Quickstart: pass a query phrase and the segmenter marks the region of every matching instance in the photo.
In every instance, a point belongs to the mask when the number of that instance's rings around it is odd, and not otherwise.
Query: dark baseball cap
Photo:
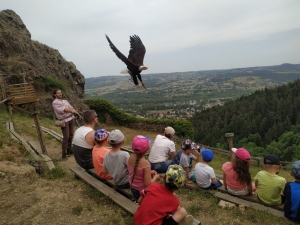
[[[280,161],[278,157],[277,156],[272,154],[269,154],[265,156],[264,159],[264,164],[276,165],[280,165]]]

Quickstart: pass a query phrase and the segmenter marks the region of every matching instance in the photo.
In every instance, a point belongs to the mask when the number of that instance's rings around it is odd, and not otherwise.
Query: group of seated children
[[[201,149],[194,143],[188,139],[182,142],[182,148],[176,155],[173,162],[182,166],[186,173],[186,183],[196,183],[200,188],[208,190],[218,188],[223,184],[225,189],[232,195],[250,195],[255,194],[262,203],[272,206],[277,205],[284,204],[284,216],[294,221],[300,222],[300,161],[297,161],[292,164],[291,171],[291,175],[295,178],[295,182],[286,182],[285,178],[277,175],[280,168],[280,159],[275,155],[269,154],[264,157],[264,170],[258,172],[254,178],[254,182],[252,182],[250,171],[250,165],[251,155],[245,148],[232,148],[231,162],[227,162],[222,165],[223,176],[223,180],[217,180],[213,168],[208,165],[213,160],[214,156],[213,152],[209,149]],[[196,160],[195,171],[192,170],[192,160]],[[201,154],[201,162],[199,162],[199,151]],[[197,154],[197,159],[193,154]]]
[[[243,148],[232,148],[232,152],[231,161],[224,163],[222,167],[223,175],[223,180],[217,180],[214,170],[209,164],[213,159],[215,154],[209,149],[202,149],[189,139],[182,141],[181,149],[176,155],[166,173],[164,180],[164,186],[154,182],[159,180],[159,176],[156,171],[152,170],[149,162],[144,156],[150,146],[150,138],[141,135],[135,136],[132,142],[132,148],[134,154],[129,155],[129,153],[120,150],[124,142],[124,134],[119,130],[114,130],[110,133],[102,129],[95,132],[95,139],[96,145],[93,150],[93,163],[99,177],[103,179],[109,179],[113,178],[117,188],[124,189],[130,188],[135,200],[141,204],[134,217],[136,224],[156,224],[157,221],[164,224],[177,224],[182,220],[188,222],[189,218],[186,213],[185,209],[179,207],[179,201],[173,194],[174,191],[183,186],[184,183],[196,183],[200,188],[208,190],[218,188],[223,184],[225,189],[232,195],[249,195],[256,194],[259,200],[268,205],[278,205],[285,203],[284,208],[285,216],[290,219],[296,221],[300,221],[300,161],[293,162],[291,175],[295,178],[295,182],[286,183],[286,179],[277,175],[280,168],[280,162],[277,156],[269,154],[264,157],[264,170],[257,173],[252,183],[250,171],[250,163],[251,157],[249,152]],[[195,170],[192,169],[192,160],[197,162],[195,166]],[[113,148],[110,150],[105,147],[107,142]],[[167,212],[174,212],[169,217],[165,217]],[[144,211],[151,212],[150,214],[143,214]]]
[[[255,194],[260,201],[266,205],[274,206],[284,204],[284,213],[285,217],[296,222],[300,222],[300,160],[294,162],[291,167],[291,175],[295,178],[295,182],[286,182],[285,178],[277,175],[280,169],[280,160],[276,155],[270,154],[265,155],[263,164],[264,170],[257,173],[254,178],[254,184],[252,181],[250,171],[250,163],[251,157],[249,153],[246,149],[242,148],[237,149],[233,147],[232,152],[231,162],[224,163],[222,167],[223,175],[223,182],[225,189],[227,189],[230,194],[237,195],[248,195]]]
[[[150,138],[139,135],[135,136],[132,142],[132,149],[135,153],[130,155],[126,151],[121,151],[121,147],[124,143],[124,134],[119,130],[115,130],[108,132],[104,129],[100,129],[95,132],[95,140],[96,144],[93,150],[93,161],[94,167],[99,177],[107,180],[113,178],[116,186],[120,189],[126,189],[130,188],[135,199],[141,205],[135,214],[134,218],[135,224],[170,224],[191,225],[194,220],[192,216],[188,215],[185,209],[179,206],[179,201],[172,193],[184,185],[185,177],[185,172],[179,165],[173,165],[169,166],[164,179],[164,186],[155,182],[160,178],[156,171],[152,170],[149,162],[144,156],[150,145]],[[112,146],[111,151],[105,147],[107,143]],[[150,186],[151,182],[155,184]]]
[[[189,139],[187,139],[182,142],[181,148],[183,148],[179,151],[178,151],[173,161],[174,164],[177,164],[183,167],[186,173],[186,184],[196,183],[199,187],[207,190],[219,188],[222,184],[222,181],[216,179],[216,176],[213,168],[208,165],[213,160],[214,156],[213,152],[209,149],[200,149],[200,147]],[[193,160],[197,162],[195,166],[195,170],[191,169],[193,168],[192,164]],[[197,157],[194,156],[196,153]],[[201,157],[201,162],[199,161]]]

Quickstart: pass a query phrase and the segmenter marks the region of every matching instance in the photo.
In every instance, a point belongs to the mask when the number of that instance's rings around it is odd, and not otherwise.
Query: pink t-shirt
[[[129,182],[131,187],[138,190],[142,190],[146,188],[145,184],[144,183],[144,173],[143,169],[149,167],[150,167],[150,165],[145,167],[139,168],[136,169],[136,173],[134,177],[133,183],[132,184],[132,179],[134,171],[134,168],[128,164],[127,163],[127,167],[129,174]]]
[[[222,171],[225,173],[226,177],[226,183],[229,188],[237,190],[240,190],[248,186],[247,185],[246,183],[240,183],[237,179],[238,175],[237,174],[234,170],[233,167],[232,162],[225,162],[222,167]]]
[[[67,100],[57,99],[55,99],[52,103],[53,108],[57,118],[60,120],[64,120],[66,122],[71,121],[74,117],[72,113],[68,113],[64,112],[65,107],[66,108],[73,109],[73,108]]]
[[[104,160],[104,155],[110,151],[110,150],[104,147],[100,148],[96,146],[94,146],[92,153],[92,155],[93,165],[96,171],[98,176],[102,179],[107,180],[112,179],[112,177],[108,174],[106,174],[102,173],[103,162]]]

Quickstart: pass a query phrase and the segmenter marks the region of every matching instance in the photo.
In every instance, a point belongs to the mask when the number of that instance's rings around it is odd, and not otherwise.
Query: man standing
[[[159,173],[165,173],[170,165],[173,164],[173,160],[171,160],[168,160],[168,154],[171,153],[172,157],[172,159],[176,156],[176,151],[175,144],[171,139],[173,135],[174,137],[175,131],[173,128],[169,126],[165,128],[164,135],[157,135],[150,152],[148,160],[150,161],[151,166],[151,170],[155,170]]]
[[[67,159],[67,154],[72,154],[72,140],[74,132],[74,115],[72,114],[77,114],[76,110],[72,107],[68,101],[62,99],[62,94],[61,90],[58,89],[53,91],[53,98],[55,99],[52,103],[52,104],[56,117],[60,120],[65,122],[65,127],[61,127],[62,133],[63,133],[62,150],[62,158],[63,160]]]
[[[75,131],[73,143],[73,150],[75,159],[78,165],[85,169],[89,169],[94,168],[92,158],[92,150],[95,144],[94,136],[95,132],[94,127],[97,122],[98,124],[98,120],[97,113],[93,110],[88,110],[84,113],[83,117],[86,124],[80,127]]]

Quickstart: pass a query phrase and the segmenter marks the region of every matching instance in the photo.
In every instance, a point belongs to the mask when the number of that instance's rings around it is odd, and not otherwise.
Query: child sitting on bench
[[[105,129],[100,129],[96,131],[94,135],[94,138],[96,145],[93,147],[92,154],[93,165],[99,178],[106,180],[112,179],[112,178],[109,174],[105,173],[102,172],[103,163],[105,154],[107,154],[110,150],[106,148],[107,141],[109,134]]]
[[[192,161],[194,160],[197,162],[199,162],[200,158],[200,153],[196,150],[195,145],[190,139],[187,139],[182,142],[182,146],[183,152],[181,155],[180,160],[180,166],[185,170],[186,174],[186,183],[189,184],[196,182],[195,173],[193,169],[192,168]],[[193,153],[197,154],[197,159],[193,154]]]
[[[149,148],[150,144],[150,138],[145,137],[140,135],[136,135],[138,136],[135,136],[132,142],[132,149],[134,152],[134,154],[131,154],[128,160],[127,167],[127,168],[129,172],[129,180],[131,188],[131,191],[136,201],[138,201],[140,194],[139,192],[147,187],[152,183],[158,180],[159,180],[159,176],[156,171],[152,170],[151,171],[151,166],[149,161],[145,159],[144,154],[145,156],[145,154]]]
[[[286,182],[285,178],[282,177],[277,175],[278,172],[280,168],[280,162],[279,158],[275,155],[271,154],[269,154],[264,157],[264,169],[266,170],[260,171],[258,172],[254,178],[255,182],[255,185],[257,189],[257,195],[259,199],[259,200],[268,205],[279,205],[283,203],[283,196],[281,195],[284,189],[285,184]]]
[[[255,191],[255,187],[252,183],[249,164],[250,164],[251,157],[249,153],[246,149],[242,148],[237,149],[232,147],[232,151],[231,162],[227,162],[223,164],[222,168],[223,174],[223,180],[224,188],[227,189],[230,194],[235,195],[252,195],[252,192]]]
[[[291,169],[291,175],[294,177],[295,181],[286,183],[284,190],[285,203],[284,206],[284,213],[285,217],[295,222],[300,222],[300,160],[293,162]]]
[[[214,189],[214,190],[221,186],[222,186],[222,181],[216,179],[216,176],[214,170],[210,165],[209,167],[209,163],[213,160],[214,156],[213,152],[209,149],[200,149],[201,154],[202,162],[198,162],[195,166],[195,172],[196,182],[199,187],[206,190],[210,190]]]
[[[164,184],[159,184],[155,182],[142,191],[138,202],[140,206],[134,215],[134,225],[150,225],[154,224],[169,225],[192,225],[194,220],[194,219],[191,215],[187,215],[186,209],[179,207],[180,202],[174,194],[175,191],[184,186],[185,180],[185,172],[181,166],[173,164],[169,166],[166,172],[164,179]]]
[[[113,177],[116,187],[120,189],[128,189],[130,188],[129,179],[129,174],[127,168],[127,162],[129,157],[129,153],[124,151],[120,151],[121,147],[124,143],[124,135],[120,130],[116,129],[116,130],[111,131],[108,137],[108,143],[112,146],[112,150],[104,156],[104,165],[101,172],[110,174]]]

